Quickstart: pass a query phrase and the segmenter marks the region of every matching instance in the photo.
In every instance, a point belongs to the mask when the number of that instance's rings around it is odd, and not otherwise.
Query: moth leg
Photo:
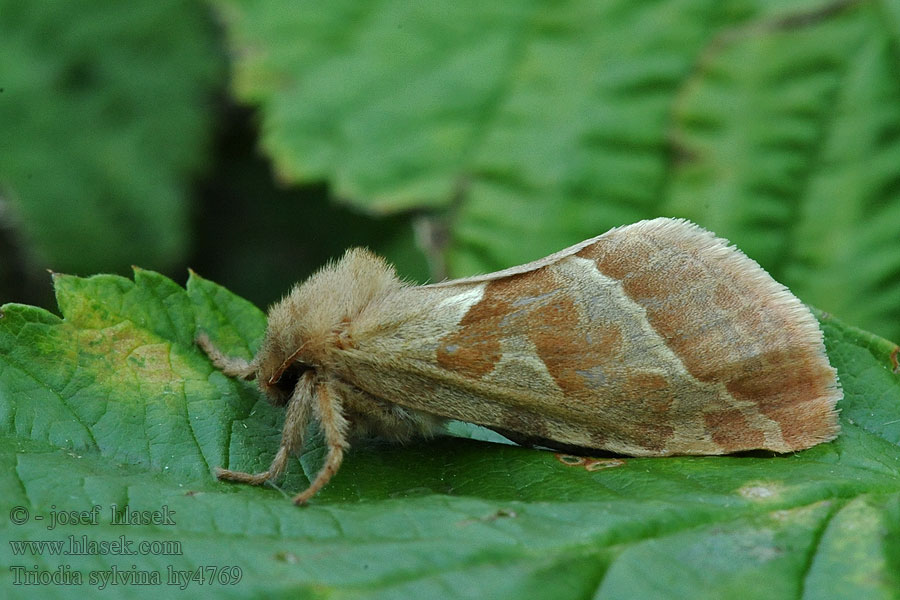
[[[312,371],[304,374],[293,391],[287,407],[280,446],[269,468],[265,471],[254,474],[217,468],[216,475],[218,479],[232,481],[254,485],[260,485],[281,475],[287,466],[287,461],[293,453],[302,447],[303,435],[310,418],[312,380],[314,376]]]
[[[328,384],[323,382],[318,385],[317,392],[317,404],[319,421],[325,435],[328,446],[328,451],[324,465],[310,485],[306,490],[296,495],[293,499],[294,504],[299,505],[305,503],[327,484],[334,474],[338,471],[343,459],[344,452],[348,447],[347,437],[348,423],[342,412],[342,407],[338,398],[332,393]]]
[[[244,379],[254,379],[257,367],[255,361],[250,361],[237,357],[231,357],[226,355],[213,344],[206,333],[199,333],[196,338],[195,341],[207,355],[216,367],[225,374],[232,377],[238,377]]]

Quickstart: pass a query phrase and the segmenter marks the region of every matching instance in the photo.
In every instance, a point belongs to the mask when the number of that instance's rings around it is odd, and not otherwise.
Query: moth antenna
[[[343,459],[344,452],[348,447],[346,433],[349,425],[342,413],[342,407],[339,400],[331,391],[327,383],[323,382],[318,385],[317,394],[317,404],[319,421],[325,435],[328,446],[328,453],[324,465],[308,488],[294,497],[293,502],[297,505],[304,504],[329,482],[333,475],[338,471]]]
[[[272,462],[266,471],[254,474],[217,468],[216,475],[218,479],[258,485],[280,476],[286,468],[288,459],[302,446],[304,433],[310,417],[311,397],[314,375],[312,371],[304,373],[294,390],[287,406],[285,419],[280,446]]]
[[[213,343],[205,332],[201,332],[196,336],[195,341],[207,355],[216,367],[225,374],[232,377],[236,377],[247,380],[255,379],[258,366],[255,360],[251,361],[238,357],[227,356],[217,347]]]
[[[280,379],[285,371],[294,361],[303,349],[307,342],[303,342],[288,358],[286,358],[279,367],[269,379],[268,381],[269,385],[275,385]]]

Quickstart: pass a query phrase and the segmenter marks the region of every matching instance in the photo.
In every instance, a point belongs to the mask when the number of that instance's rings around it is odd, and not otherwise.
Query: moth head
[[[303,344],[292,345],[276,333],[269,331],[261,349],[255,360],[256,366],[255,374],[259,388],[265,394],[272,404],[279,406],[285,406],[288,402],[303,374],[315,368],[303,355]]]
[[[315,370],[320,364],[321,341],[314,328],[307,326],[310,319],[309,310],[298,301],[299,290],[295,288],[290,294],[269,309],[267,329],[262,345],[254,360],[255,366],[255,374],[259,388],[275,406],[284,406],[288,402],[303,374],[308,371]]]

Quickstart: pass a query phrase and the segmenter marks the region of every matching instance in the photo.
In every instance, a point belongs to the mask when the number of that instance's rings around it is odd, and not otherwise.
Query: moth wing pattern
[[[804,305],[756,263],[726,241],[685,220],[661,218],[621,227],[531,263],[494,273],[426,286],[405,286],[367,307],[347,326],[349,344],[337,352],[333,368],[344,379],[365,392],[411,410],[466,421],[564,445],[608,450],[629,455],[721,454],[761,448],[785,453],[835,438],[838,432],[836,404],[842,394],[833,368],[829,365],[817,321]]]

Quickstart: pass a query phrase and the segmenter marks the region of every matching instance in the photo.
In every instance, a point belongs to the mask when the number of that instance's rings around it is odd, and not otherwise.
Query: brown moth
[[[712,455],[759,449],[788,453],[834,439],[839,431],[835,404],[842,396],[835,370],[829,364],[817,320],[799,300],[738,249],[688,221],[660,218],[614,229],[539,260],[490,274],[421,286],[406,284],[382,259],[363,249],[353,249],[297,286],[270,309],[264,343],[252,361],[224,356],[204,334],[197,341],[224,374],[256,381],[274,404],[287,407],[281,443],[269,470],[255,474],[219,469],[218,478],[259,485],[282,474],[290,456],[301,448],[304,428],[313,418],[324,432],[328,447],[325,464],[307,489],[293,499],[298,505],[307,501],[338,471],[350,438],[372,434],[398,441],[438,433],[449,418],[491,427],[518,442],[564,449],[600,449],[633,456]]]

